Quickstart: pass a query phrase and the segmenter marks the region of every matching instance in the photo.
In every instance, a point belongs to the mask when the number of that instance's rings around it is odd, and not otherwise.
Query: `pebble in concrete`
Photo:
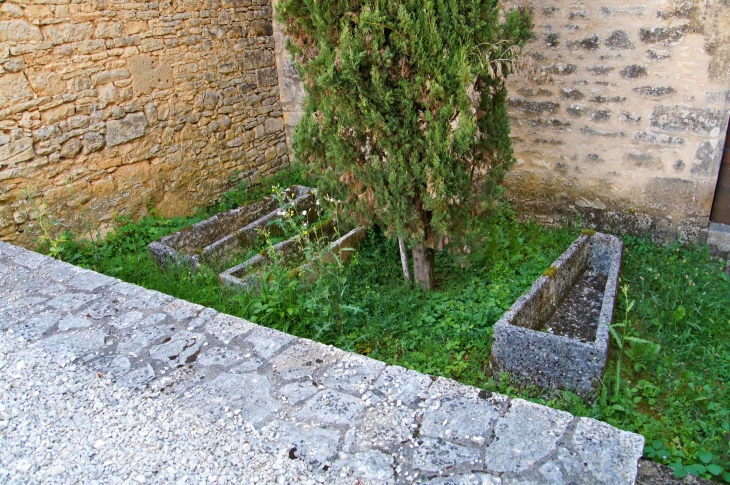
[[[445,379],[437,379],[266,328],[155,292],[147,290],[0,242],[0,326],[10,334],[24,336],[54,355],[70,355],[105,379],[146,394],[151,399],[173,398],[212,424],[236,418],[275,447],[271,452],[329,473],[342,483],[428,483],[433,484],[590,483],[633,484],[644,443],[641,437],[586,418],[579,418],[539,405],[486,392]]]

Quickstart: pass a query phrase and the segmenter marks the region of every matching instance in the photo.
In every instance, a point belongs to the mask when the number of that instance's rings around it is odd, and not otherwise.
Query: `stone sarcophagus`
[[[612,321],[622,258],[623,243],[618,237],[590,231],[580,236],[534,284],[530,290],[519,298],[495,325],[491,361],[494,373],[508,372],[512,380],[522,385],[534,385],[542,388],[570,390],[586,398],[599,386],[605,369],[609,340],[609,327]]]
[[[303,255],[305,242],[298,236],[290,238],[275,245],[267,251],[258,254],[246,261],[219,274],[220,281],[227,286],[240,288],[247,290],[258,288],[261,282],[262,270],[273,262],[271,252],[278,253],[282,263],[292,266],[291,273],[299,276],[310,277],[313,273],[315,260],[321,257],[323,262],[331,262],[336,256],[344,266],[348,264],[356,248],[367,237],[367,228],[361,227],[353,229],[343,234],[338,231],[333,221],[329,220],[319,224],[319,228],[311,231],[316,237],[318,244],[326,244],[325,250],[318,256],[313,259],[307,260]]]
[[[280,210],[309,211],[314,207],[316,201],[311,188],[302,186],[293,186],[285,192],[288,201],[280,208],[281,202],[272,196],[266,197],[235,209],[215,215],[205,220],[148,244],[148,249],[153,258],[161,265],[171,262],[180,263],[189,263],[193,267],[197,267],[203,259],[208,262],[221,262],[232,259],[236,255],[254,246],[262,231],[268,228],[270,222],[278,218]]]

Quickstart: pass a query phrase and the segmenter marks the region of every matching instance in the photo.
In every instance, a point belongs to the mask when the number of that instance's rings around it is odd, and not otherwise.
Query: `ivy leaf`
[[[713,475],[720,475],[724,470],[724,468],[716,464],[711,464],[707,466],[707,471]]]
[[[698,453],[698,457],[703,463],[707,464],[711,462],[713,457],[713,454],[707,451],[702,451]]]
[[[675,477],[679,478],[683,478],[687,476],[687,471],[681,462],[676,462],[674,463],[669,465],[670,467],[674,469],[674,473]]]

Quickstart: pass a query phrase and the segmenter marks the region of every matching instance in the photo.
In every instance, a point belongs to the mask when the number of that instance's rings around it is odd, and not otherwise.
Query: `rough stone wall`
[[[512,138],[518,163],[506,180],[509,195],[525,212],[542,215],[547,222],[581,215],[585,223],[618,233],[651,231],[663,239],[678,233],[681,238],[694,240],[700,227],[706,225],[715,188],[730,109],[730,2],[726,0],[660,0],[649,2],[555,0],[548,2],[532,2],[535,37],[526,48],[545,76],[534,84],[518,79],[509,80]]]
[[[0,5],[0,239],[32,245],[39,229],[32,206],[46,205],[47,220],[61,219],[60,229],[108,228],[118,214],[144,215],[152,205],[165,215],[180,215],[211,202],[238,178],[256,179],[288,162],[276,67],[271,5],[268,0],[183,0],[152,2],[101,0],[13,0]]]

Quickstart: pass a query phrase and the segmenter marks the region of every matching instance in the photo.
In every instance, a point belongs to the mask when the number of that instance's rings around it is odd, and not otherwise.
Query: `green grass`
[[[723,270],[724,261],[711,260],[706,248],[670,246],[658,247],[642,239],[627,237],[622,283],[630,285],[629,297],[636,301],[631,319],[636,334],[661,346],[661,350],[654,355],[645,345],[638,345],[625,360],[629,371],[623,392],[628,399],[624,399],[625,408],[605,406],[597,416],[619,427],[639,432],[648,438],[646,454],[650,457],[673,465],[681,475],[687,472],[730,482],[730,393],[728,389],[730,378],[730,278]],[[689,471],[678,463],[691,464]],[[626,300],[619,302],[625,308]]]
[[[329,335],[330,343],[344,349],[368,354],[373,358],[435,375],[447,376],[472,385],[483,386],[487,384],[485,373],[491,349],[493,325],[505,311],[534,281],[574,238],[571,230],[549,231],[535,224],[516,224],[510,214],[506,211],[490,218],[481,226],[482,240],[480,249],[469,256],[469,265],[462,268],[462,260],[440,251],[436,259],[436,290],[429,293],[410,287],[404,283],[396,241],[389,241],[377,230],[371,232],[368,240],[347,272],[347,280],[351,282],[344,300],[351,310],[345,313],[342,333]]]
[[[520,224],[506,207],[481,222],[479,247],[466,258],[438,253],[436,291],[426,293],[403,283],[397,244],[375,228],[347,268],[325,267],[320,277],[310,283],[288,278],[284,268],[269,268],[272,276],[259,293],[241,293],[220,287],[216,272],[204,266],[194,274],[180,268],[162,272],[146,253],[146,243],[214,213],[260,197],[270,188],[271,181],[258,188],[239,187],[225,196],[220,203],[192,217],[169,220],[154,215],[135,222],[125,218],[116,232],[95,244],[64,241],[59,251],[62,259],[150,288],[299,336],[308,337],[393,364],[558,407],[579,415],[593,417],[647,437],[646,457],[674,467],[678,477],[688,473],[730,483],[729,422],[730,394],[726,385],[730,377],[730,279],[723,271],[722,261],[712,260],[704,247],[659,247],[641,238],[627,237],[621,284],[627,289],[618,297],[612,351],[603,388],[595,404],[587,407],[577,396],[567,392],[545,397],[530,389],[515,389],[507,379],[485,377],[492,338],[492,325],[580,233],[578,228],[545,228],[533,223]],[[302,168],[278,175],[277,184],[309,183]],[[622,365],[616,380],[618,358]]]

